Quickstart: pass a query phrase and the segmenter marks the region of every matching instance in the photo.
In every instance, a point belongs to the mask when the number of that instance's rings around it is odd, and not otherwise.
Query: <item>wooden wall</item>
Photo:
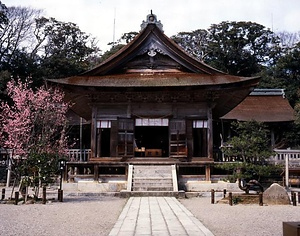
[[[206,103],[195,103],[191,104],[183,103],[139,103],[137,104],[125,103],[123,104],[97,104],[97,113],[96,115],[97,119],[115,119],[119,117],[129,118],[134,117],[138,117],[153,118],[162,117],[185,118],[189,117],[202,118],[207,118],[207,107]]]
[[[170,125],[173,123],[169,123],[170,139],[170,143],[174,142],[174,140],[178,140],[179,135],[183,137],[181,141],[186,140],[186,148],[187,152],[186,154],[188,158],[192,158],[193,148],[193,139],[192,134],[193,130],[192,123],[192,119],[212,119],[211,112],[206,103],[199,103],[190,104],[186,103],[126,103],[98,104],[93,107],[92,134],[92,143],[91,147],[94,158],[100,150],[96,151],[98,147],[96,143],[96,124],[97,120],[111,120],[111,156],[118,156],[122,153],[119,149],[120,143],[117,143],[121,136],[120,129],[118,123],[123,119],[128,119],[129,122],[133,122],[134,127],[134,118],[168,118],[172,122],[183,122],[186,128],[184,131],[178,130],[173,130]],[[124,150],[132,150],[133,145],[127,143]],[[208,131],[208,138],[209,142],[212,142],[212,132]],[[212,150],[212,143],[210,143],[208,149],[209,157]],[[134,130],[123,130],[126,131],[126,135],[133,134]],[[170,146],[170,155],[174,154],[176,157],[176,149],[174,152]],[[125,152],[126,155],[135,155],[131,152]],[[181,149],[180,153],[182,157],[184,154]],[[211,131],[212,126],[207,128]],[[183,136],[179,134],[185,134]],[[209,122],[210,126],[211,122]]]

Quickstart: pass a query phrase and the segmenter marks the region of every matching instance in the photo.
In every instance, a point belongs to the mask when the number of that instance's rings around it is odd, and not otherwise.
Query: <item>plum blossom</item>
[[[64,155],[67,150],[67,139],[66,132],[67,122],[66,113],[69,108],[69,104],[63,101],[64,95],[58,88],[52,88],[48,89],[44,86],[39,88],[35,91],[30,87],[32,83],[29,79],[24,82],[11,80],[7,85],[7,95],[11,98],[12,102],[2,102],[0,105],[0,146],[14,150],[14,155],[18,155],[27,158],[30,153],[39,154],[44,153],[60,155]]]

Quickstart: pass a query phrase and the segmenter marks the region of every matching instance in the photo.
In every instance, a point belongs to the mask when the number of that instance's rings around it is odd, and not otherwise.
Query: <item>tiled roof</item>
[[[250,95],[244,99],[241,103],[228,113],[220,119],[231,120],[248,121],[253,120],[261,122],[276,122],[295,121],[295,116],[294,111],[290,105],[287,99],[282,96],[271,95],[265,96],[267,95]]]

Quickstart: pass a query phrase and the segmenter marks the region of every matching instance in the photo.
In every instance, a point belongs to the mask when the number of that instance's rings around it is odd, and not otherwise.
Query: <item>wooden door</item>
[[[186,125],[185,120],[170,120],[169,128],[170,136],[170,157],[178,157],[176,158],[182,157],[186,157],[187,155],[187,150],[186,131]]]
[[[133,119],[123,119],[123,118],[118,120],[118,149],[117,147],[118,152],[118,156],[127,157],[133,157],[134,151],[133,142],[134,144],[134,123]]]

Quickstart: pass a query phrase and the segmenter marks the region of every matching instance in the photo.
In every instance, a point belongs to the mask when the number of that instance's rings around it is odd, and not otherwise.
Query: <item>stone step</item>
[[[143,171],[139,171],[133,170],[133,175],[136,176],[145,176],[154,177],[152,176],[163,177],[172,176],[172,172],[170,171],[151,171],[147,170]]]
[[[173,170],[170,168],[138,168],[134,167],[133,171],[136,173],[169,173]]]
[[[132,191],[173,191],[173,187],[169,187],[153,186],[133,186],[132,189]]]
[[[172,191],[173,189],[173,187],[162,187],[152,186],[154,187],[150,186],[146,186],[144,187],[132,187],[132,190],[135,191]]]
[[[132,178],[141,179],[172,179],[172,175],[170,174],[166,175],[168,174],[162,175],[153,175],[155,174],[150,175],[134,174],[133,173]]]
[[[145,177],[136,177],[134,178],[133,178],[132,182],[140,182],[149,183],[156,182],[165,183],[172,182],[172,178],[164,178],[150,177],[152,178],[148,177],[149,178]]]
[[[167,173],[171,173],[171,169],[142,169],[144,170],[138,169],[133,169],[133,172],[138,173],[153,173],[160,174]]]
[[[149,182],[145,183],[141,182],[133,182],[133,185],[131,186],[135,187],[139,186],[144,187],[148,186],[150,187],[154,186],[161,187],[173,187],[173,183],[171,182],[167,182],[163,183],[159,182]]]
[[[160,197],[172,197],[181,198],[185,198],[185,192],[183,191],[176,192],[172,191],[125,191],[125,190],[120,192],[120,197],[126,198],[133,197],[147,197],[151,196]]]
[[[173,191],[172,165],[161,165],[157,166],[153,165],[147,166],[149,165],[133,165],[132,174],[131,190],[134,191],[142,192],[147,191],[159,191],[164,192],[169,191]]]
[[[149,176],[151,177],[143,176],[134,176],[133,174],[133,179],[142,180],[154,180],[152,181],[161,180],[172,180],[172,176],[167,177],[155,176]]]
[[[137,169],[171,169],[171,166],[169,165],[134,165],[134,168]]]
[[[171,170],[170,168],[166,169],[158,169],[150,168],[140,169],[134,168],[134,171],[139,172],[162,172],[167,171],[165,172],[170,172]]]
[[[155,182],[148,182],[150,181],[145,182],[133,181],[132,186],[152,186],[167,187],[172,187],[173,185],[172,181],[164,182],[157,181]]]

